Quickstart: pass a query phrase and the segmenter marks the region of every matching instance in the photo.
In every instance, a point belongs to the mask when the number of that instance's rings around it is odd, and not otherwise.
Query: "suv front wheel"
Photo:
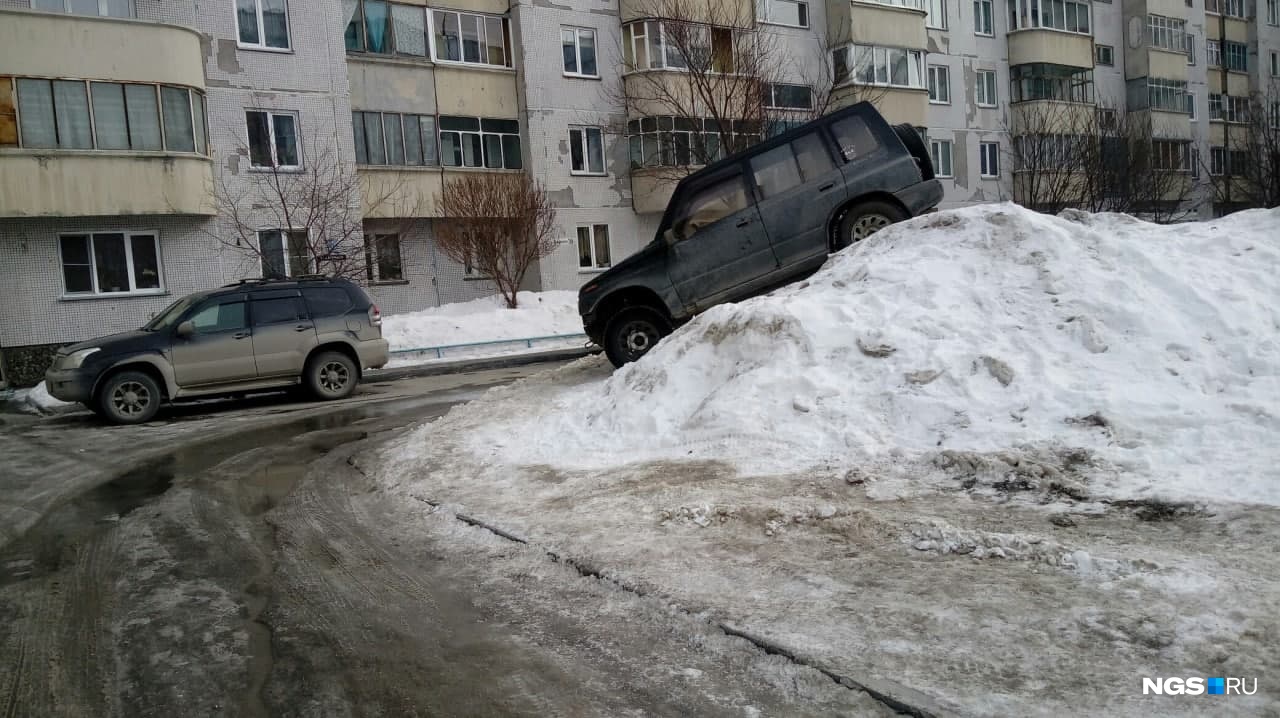
[[[343,353],[331,351],[318,354],[309,361],[303,377],[304,383],[314,396],[322,400],[333,400],[345,398],[353,393],[358,382],[358,370],[354,362]]]
[[[635,361],[645,354],[663,337],[672,331],[671,323],[659,312],[647,307],[638,306],[624,309],[612,317],[606,326],[604,340],[606,354],[615,367],[620,367],[629,362]]]
[[[97,396],[97,413],[115,423],[124,424],[136,424],[148,421],[157,413],[162,399],[161,391],[156,381],[150,376],[144,373],[135,371],[124,371],[107,378]]]

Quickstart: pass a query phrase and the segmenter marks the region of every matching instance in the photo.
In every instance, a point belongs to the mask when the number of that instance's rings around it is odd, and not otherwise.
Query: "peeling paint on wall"
[[[554,206],[558,208],[577,208],[575,201],[573,188],[570,186],[560,190],[552,191],[547,191],[547,196]]]
[[[967,148],[969,136],[969,132],[957,130],[954,135],[953,154],[952,158],[955,187],[968,189],[970,177],[967,167],[968,163],[968,152]]]
[[[223,72],[230,74],[239,74],[243,71],[238,61],[237,52],[237,46],[235,41],[230,39],[219,39],[217,43],[217,55],[216,62],[219,69]]]

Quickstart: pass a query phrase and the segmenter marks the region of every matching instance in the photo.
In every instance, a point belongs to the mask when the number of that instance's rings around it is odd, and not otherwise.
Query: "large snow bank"
[[[383,334],[394,350],[582,333],[583,329],[577,309],[577,293],[572,291],[518,292],[516,310],[507,309],[500,294],[467,302],[453,303],[416,312],[385,316],[383,320]]]
[[[1209,222],[1158,227],[1126,216],[1069,212],[1053,218],[1003,203],[935,214],[897,225],[836,256],[809,280],[749,301],[713,308],[676,332],[636,364],[524,407],[518,386],[463,408],[458,419],[472,426],[466,448],[500,463],[585,470],[644,460],[716,459],[753,474],[846,467],[897,478],[900,487],[920,478],[996,472],[993,479],[1053,479],[1092,496],[1221,499],[1280,504],[1280,211],[1252,211]]]

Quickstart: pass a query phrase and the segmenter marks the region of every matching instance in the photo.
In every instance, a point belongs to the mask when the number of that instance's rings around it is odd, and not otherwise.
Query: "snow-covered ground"
[[[1141,676],[1276,676],[1280,661],[1271,638],[1280,632],[1275,552],[1280,498],[1280,211],[1252,211],[1210,222],[1161,227],[1118,215],[1042,216],[1005,203],[939,213],[897,225],[838,255],[809,280],[746,302],[714,308],[676,332],[640,361],[614,373],[596,357],[491,393],[410,434],[364,462],[390,492],[441,501],[585,562],[613,579],[760,634],[834,671],[908,684],[943,704],[971,714],[1196,714],[1202,705],[1141,695]],[[1236,698],[1231,712],[1261,713],[1278,705],[1271,694]]]
[[[394,356],[392,364],[416,363],[437,358],[449,359],[463,357],[490,356],[584,345],[585,338],[540,341],[530,347],[519,341],[531,338],[582,334],[583,328],[577,309],[577,292],[555,290],[543,292],[519,292],[517,309],[508,309],[499,294],[471,301],[447,304],[416,312],[384,316],[383,321],[383,336],[389,340],[391,351],[487,342],[506,342],[510,343],[447,350],[441,358],[434,353]]]

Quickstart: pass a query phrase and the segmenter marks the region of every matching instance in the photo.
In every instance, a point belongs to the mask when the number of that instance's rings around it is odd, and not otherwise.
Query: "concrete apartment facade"
[[[0,382],[23,386],[38,380],[57,345],[136,327],[183,294],[274,271],[289,275],[325,269],[294,245],[300,228],[284,224],[261,193],[264,177],[325,166],[354,182],[338,183],[334,209],[357,223],[346,253],[368,251],[367,284],[386,314],[490,295],[493,284],[443,255],[435,244],[436,194],[449,178],[476,172],[529,172],[544,185],[557,208],[557,249],[531,273],[529,288],[574,289],[650,241],[675,181],[689,167],[688,142],[707,148],[718,124],[646,97],[636,89],[657,79],[680,97],[696,80],[676,52],[682,20],[706,23],[702,41],[714,64],[749,41],[772,49],[766,114],[799,122],[815,111],[870,98],[892,122],[913,124],[926,135],[945,189],[944,207],[1022,197],[1011,140],[1037,108],[1054,108],[1062,117],[1113,110],[1141,117],[1195,190],[1180,200],[1204,214],[1234,208],[1210,184],[1244,144],[1240,104],[1261,96],[1264,109],[1280,97],[1280,0],[1001,0],[710,0],[703,2],[624,0],[243,0],[0,0],[0,278],[7,300],[0,309]],[[734,134],[766,132],[746,121]]]

